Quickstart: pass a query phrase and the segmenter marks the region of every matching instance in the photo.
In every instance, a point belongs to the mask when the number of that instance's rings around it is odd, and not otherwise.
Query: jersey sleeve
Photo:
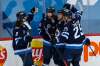
[[[28,22],[31,22],[33,20],[34,14],[30,13],[28,15],[28,20],[27,18]]]

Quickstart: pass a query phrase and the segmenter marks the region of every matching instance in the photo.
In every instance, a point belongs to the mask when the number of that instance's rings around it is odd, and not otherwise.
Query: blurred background
[[[70,2],[73,3],[79,10],[78,4],[77,6],[77,2],[81,2],[81,5],[82,3],[84,10],[84,14],[83,12],[81,23],[83,31],[86,34],[91,33],[93,34],[100,33],[100,12],[99,14],[100,10],[100,0],[0,0],[0,38],[5,37],[11,37],[12,35],[12,33],[13,27],[16,21],[16,13],[19,11],[25,11],[27,14],[31,9],[31,8],[35,6],[39,8],[39,11],[35,16],[32,22],[31,21],[31,25],[33,29],[33,36],[38,36],[38,28],[40,21],[42,17],[42,14],[45,9],[46,8],[50,6],[54,6],[56,9],[56,11],[62,8],[63,6],[66,2]]]

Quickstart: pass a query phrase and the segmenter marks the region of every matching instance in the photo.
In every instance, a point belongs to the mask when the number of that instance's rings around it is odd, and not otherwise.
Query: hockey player
[[[33,18],[34,15],[32,14],[27,15],[25,12],[21,11],[16,14],[17,20],[13,30],[13,48],[15,51],[15,56],[16,54],[20,56],[23,62],[23,66],[32,66],[33,65],[32,56],[32,50],[30,46],[31,40],[32,42],[32,38],[31,31],[32,29],[29,23]],[[33,7],[34,12],[35,14],[35,11]]]
[[[63,9],[61,10],[59,10],[58,13],[58,20],[56,32],[55,34],[56,38],[56,52],[59,58],[57,58],[58,62],[58,66],[67,66],[67,65],[64,59],[64,52],[65,46],[64,48],[64,43],[67,42],[68,36],[69,35],[67,31],[68,31],[67,25],[65,24],[67,24],[65,19],[65,15],[66,15]]]
[[[70,14],[66,16],[66,21],[68,29],[68,33],[69,33],[68,39],[66,44],[66,48],[65,52],[66,50],[65,57],[65,58],[67,62],[68,66],[70,66],[70,64],[71,62],[73,66],[80,66],[79,62],[80,62],[82,52],[83,48],[83,42],[85,42],[88,46],[90,43],[90,41],[86,39],[82,31],[82,29],[80,23],[81,17],[81,13],[77,12],[76,9],[77,8],[72,9],[67,9],[63,10],[67,13],[65,14]]]
[[[41,20],[40,29],[41,30],[40,34],[43,38],[44,39],[43,50],[43,64],[44,62],[43,66],[48,66],[52,57],[53,57],[54,63],[57,64],[57,62],[58,62],[56,58],[58,58],[55,52],[55,50],[53,46],[55,43],[55,37],[56,25],[58,21],[57,20],[57,16],[55,14],[55,9],[53,7],[49,7],[47,10],[47,12],[46,17],[45,17]]]

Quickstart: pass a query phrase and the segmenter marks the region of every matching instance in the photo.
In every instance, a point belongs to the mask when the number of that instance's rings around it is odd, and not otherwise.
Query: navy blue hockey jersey
[[[68,31],[68,27],[66,22],[62,20],[63,21],[59,21],[57,25],[56,34],[55,33],[57,43],[63,43],[67,42],[69,34]]]
[[[68,43],[68,44],[79,44],[82,43],[83,40],[85,39],[85,37],[82,31],[82,29],[80,24],[81,16],[79,13],[75,13],[72,20],[69,21],[66,21],[66,24],[64,25],[63,24],[59,24],[63,26],[58,26],[58,29],[59,29],[58,32],[59,34],[56,35],[57,36],[56,38],[57,38],[60,43],[64,42],[63,43]],[[63,30],[61,30],[62,28]],[[60,28],[60,29],[59,29]]]
[[[51,19],[50,19],[47,17],[42,19],[40,25],[40,34],[43,38],[44,40],[51,41],[54,37],[55,39],[55,34],[57,21],[57,17],[55,16]]]
[[[74,15],[73,19],[69,22],[68,21],[68,26],[69,36],[68,43],[71,43],[74,44],[72,43],[76,44],[74,43],[78,44],[82,43],[82,42],[85,38],[84,34],[83,34],[80,22],[81,18],[81,14],[78,12],[77,11]]]
[[[27,24],[25,24],[19,27],[15,26],[13,30],[13,46],[14,50],[26,49],[29,43],[32,39],[32,35],[31,37],[30,32],[31,27],[27,26]]]

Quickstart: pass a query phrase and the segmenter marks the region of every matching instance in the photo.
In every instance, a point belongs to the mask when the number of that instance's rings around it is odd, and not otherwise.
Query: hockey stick
[[[86,8],[84,5],[83,6],[80,0],[78,0],[78,5],[80,9],[81,12],[82,10],[82,12],[86,10],[87,8],[88,10],[88,5]],[[87,1],[89,5],[89,0],[87,0]]]
[[[92,52],[95,57],[96,55],[91,46],[89,46],[89,47]]]
[[[45,2],[46,4],[45,0],[43,0],[43,12],[46,18],[46,5]]]
[[[38,6],[38,0],[34,0],[34,3],[37,8]]]
[[[94,55],[95,57],[96,55],[91,46],[89,46],[90,49]],[[89,0],[87,0],[88,6],[89,4]],[[87,8],[88,8],[88,7],[87,6]]]
[[[83,7],[80,2],[79,0],[78,4],[80,8],[81,13],[82,12],[88,8],[87,6],[87,8],[83,8]],[[91,46],[89,46],[90,49],[94,55],[95,57],[96,55]],[[89,5],[89,0],[87,0],[88,2]]]
[[[80,1],[79,0],[78,5],[80,9],[80,13],[82,16],[84,9]]]
[[[8,33],[10,36],[10,37],[14,37],[13,36],[9,29],[7,28],[5,28]]]
[[[8,33],[10,37],[14,37],[13,36],[10,30],[13,26],[13,24],[9,22],[10,23],[3,23],[2,28],[3,26],[3,30],[4,28]],[[9,27],[8,28],[8,26],[9,26]]]
[[[46,9],[45,0],[43,0],[43,11],[45,22],[46,20]],[[43,26],[45,30],[45,31],[49,37],[51,41],[52,39],[45,26]]]
[[[87,45],[90,49],[92,52],[95,57],[96,55],[91,46],[92,45]],[[82,43],[83,43],[84,46],[87,42],[87,41],[91,41],[87,38],[85,38]]]

